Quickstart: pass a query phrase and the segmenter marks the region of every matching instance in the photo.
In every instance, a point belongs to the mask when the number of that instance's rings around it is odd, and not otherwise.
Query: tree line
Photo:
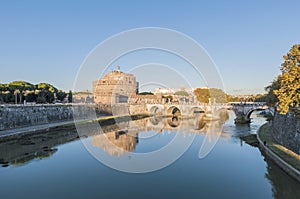
[[[42,104],[42,103],[65,102],[72,102],[72,91],[69,91],[69,93],[67,93],[63,91],[58,89],[52,85],[48,83],[40,83],[35,85],[25,81],[14,81],[7,84],[1,84],[0,82],[0,103],[22,104],[25,102],[23,101],[29,102],[33,102]]]
[[[268,93],[264,95],[258,99],[266,102],[270,106],[275,106],[281,114],[285,114],[291,111],[295,111],[299,112],[300,102],[300,44],[294,44],[291,48],[287,54],[283,56],[284,61],[281,66],[281,74],[271,82],[271,84],[264,88]]]
[[[200,103],[209,103],[210,100],[212,104],[213,103],[215,102],[218,103],[237,102],[255,102],[261,100],[259,99],[263,96],[262,94],[252,95],[247,95],[247,97],[236,96],[225,93],[223,90],[216,88],[198,88],[194,90],[194,93],[197,99]]]

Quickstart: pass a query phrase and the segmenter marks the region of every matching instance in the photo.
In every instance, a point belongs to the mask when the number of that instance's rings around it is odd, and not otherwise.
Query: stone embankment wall
[[[273,122],[273,133],[272,135],[275,140],[282,145],[298,154],[300,154],[300,122],[299,115],[293,113],[289,113],[285,115],[282,115],[277,112],[275,112],[275,114]]]
[[[0,131],[10,129],[37,125],[57,122],[64,121],[73,120],[73,118],[77,120],[82,119],[94,119],[97,117],[105,115],[115,115],[115,116],[146,113],[145,109],[147,109],[145,105],[130,106],[127,104],[118,104],[112,105],[108,104],[96,105],[90,104],[74,105],[67,105],[63,104],[57,105],[52,105],[4,105],[0,106]]]
[[[74,116],[76,116],[76,119],[85,119],[90,117],[91,112],[95,112],[94,110],[94,106],[78,105],[36,105],[5,105],[0,107],[0,130],[4,130],[9,129],[37,125],[51,123],[55,122],[72,120]],[[73,110],[74,106],[76,109],[75,115],[74,115]]]
[[[104,115],[126,115],[144,114],[148,114],[147,108],[145,104],[130,105],[125,103],[123,104],[119,103],[121,104],[97,104],[96,107],[97,113]]]
[[[131,105],[129,108],[130,115],[131,114],[133,115],[138,114],[149,114],[149,113],[145,104],[142,104],[138,105]]]

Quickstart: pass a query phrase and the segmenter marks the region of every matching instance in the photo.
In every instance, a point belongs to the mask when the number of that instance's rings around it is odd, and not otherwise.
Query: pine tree
[[[73,95],[71,89],[68,94],[68,102],[71,103],[73,102]]]

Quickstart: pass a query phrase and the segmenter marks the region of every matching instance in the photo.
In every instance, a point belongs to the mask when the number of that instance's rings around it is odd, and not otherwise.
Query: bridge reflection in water
[[[88,128],[81,137],[92,137],[92,143],[95,147],[99,147],[111,155],[119,156],[126,153],[134,151],[139,141],[139,133],[150,133],[156,135],[157,133],[164,134],[165,131],[170,132],[177,132],[189,134],[194,133],[204,134],[210,131],[208,135],[209,137],[213,137],[222,131],[223,124],[228,118],[228,116],[221,120],[216,120],[212,121],[206,118],[201,113],[188,118],[174,117],[151,117],[133,121],[123,122],[111,125],[101,127],[101,132]],[[6,139],[0,139],[0,164],[2,167],[6,167],[10,165],[18,166],[26,164],[35,159],[42,159],[47,158],[56,153],[57,149],[57,146],[80,139],[76,130],[77,129],[59,129],[57,130],[45,131],[38,133],[21,135],[14,138]],[[230,138],[229,134],[221,133],[221,136]]]
[[[139,134],[148,134],[147,138],[150,138],[149,133],[153,136],[167,132],[183,133],[187,135],[195,133],[198,134],[206,134],[209,141],[215,141],[219,136],[230,139],[231,135],[223,133],[222,131],[224,123],[228,120],[229,116],[226,110],[224,110],[223,116],[218,119],[207,118],[203,113],[198,113],[193,116],[184,118],[185,117],[169,117],[155,116],[138,120],[133,121],[123,122],[110,126],[102,127],[102,132],[92,136],[92,146],[101,148],[109,154],[112,155],[119,156],[131,152],[135,151],[136,146],[139,142],[139,138],[144,136]]]
[[[101,133],[87,129],[84,137],[90,137],[93,145],[98,149],[102,149],[111,155],[116,156],[121,156],[136,150],[137,146],[144,142],[140,141],[145,138],[145,134],[152,136],[156,135],[166,137],[170,134],[179,133],[184,133],[188,136],[192,134],[207,135],[207,139],[214,139],[218,134],[224,139],[235,139],[233,134],[241,130],[241,126],[229,125],[237,130],[226,131],[229,133],[224,133],[222,129],[224,122],[228,120],[228,116],[226,112],[222,120],[210,120],[200,113],[194,117],[186,118],[152,117],[135,121],[123,122],[108,126],[102,127]],[[56,154],[57,150],[64,150],[59,145],[75,141],[79,139],[76,129],[61,129],[15,137],[14,139],[6,140],[0,139],[0,165],[7,168],[0,168],[1,170],[10,169],[15,169],[15,166],[20,166],[36,160],[42,160]],[[288,198],[299,198],[300,194],[299,184],[285,173],[279,167],[266,157],[265,177],[269,180],[272,187],[273,195],[275,199]],[[66,164],[60,158],[60,161],[52,159],[55,164]],[[73,151],[72,153],[64,153],[67,155],[74,155]],[[38,161],[34,161],[33,165],[39,164]],[[224,157],[232,155],[223,153]],[[72,147],[70,151],[75,150]]]

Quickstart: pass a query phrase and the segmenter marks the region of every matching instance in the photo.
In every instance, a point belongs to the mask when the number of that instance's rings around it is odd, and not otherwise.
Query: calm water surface
[[[75,131],[55,131],[27,137],[20,140],[14,140],[0,143],[0,198],[125,198],[216,198],[259,198],[266,199],[270,198],[283,199],[300,198],[300,184],[287,175],[270,160],[262,155],[259,149],[247,144],[239,138],[240,135],[256,133],[257,129],[265,122],[264,118],[254,116],[252,125],[235,126],[233,122],[234,117],[231,112],[229,119],[225,124],[221,136],[213,150],[203,160],[198,157],[200,147],[205,137],[205,122],[189,123],[174,121],[168,127],[168,121],[164,122],[165,127],[158,129],[146,125],[150,123],[155,124],[155,119],[146,119],[124,123],[119,125],[113,125],[105,128],[106,137],[113,143],[118,146],[118,149],[109,147],[100,135],[87,136],[82,140],[95,150],[117,158],[130,158],[130,152],[143,153],[158,150],[172,140],[176,134],[181,133],[183,140],[185,136],[197,135],[192,145],[188,149],[177,161],[165,168],[154,172],[139,174],[124,173],[110,168],[102,164],[88,152]],[[128,135],[128,131],[121,130],[133,124],[137,138]],[[179,125],[184,127],[177,131]]]

